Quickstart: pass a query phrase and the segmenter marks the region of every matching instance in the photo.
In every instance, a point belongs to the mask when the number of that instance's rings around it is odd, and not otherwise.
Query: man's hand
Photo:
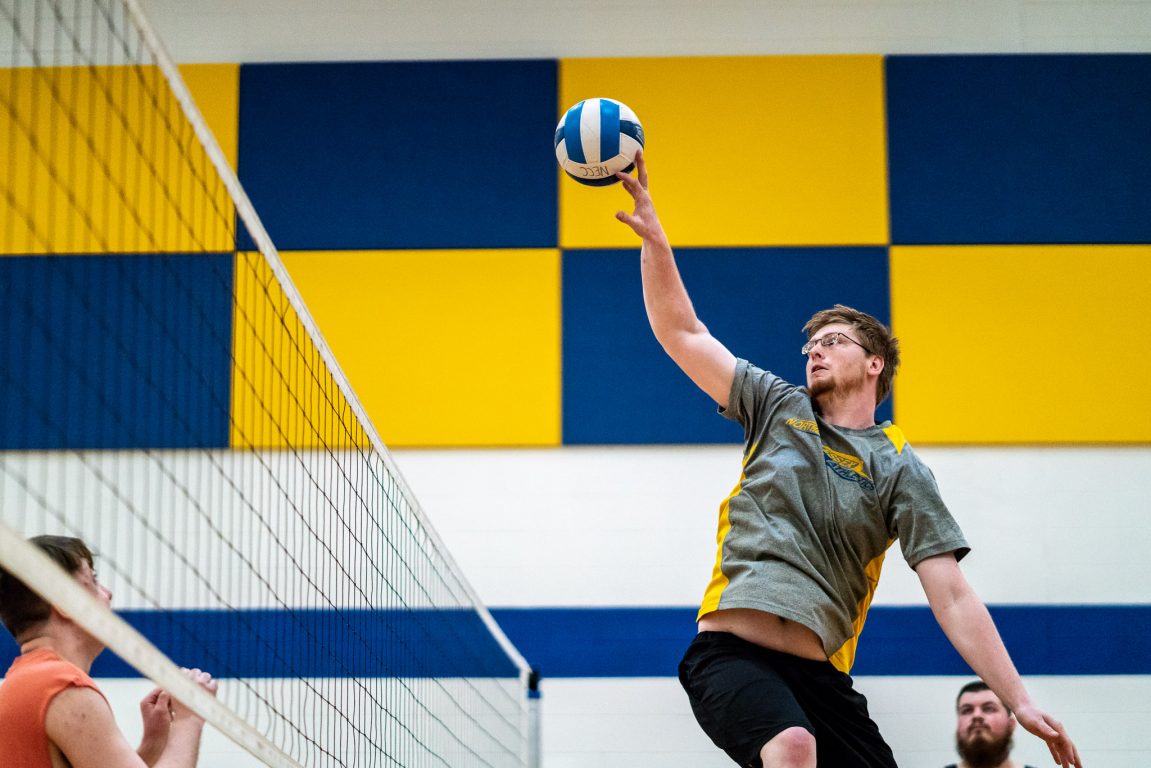
[[[166,691],[155,688],[139,703],[143,725],[143,735],[137,753],[149,767],[155,764],[166,747],[172,720],[171,699]]]
[[[218,684],[209,673],[196,669],[183,668],[183,672],[189,679],[198,684],[212,695],[216,695]],[[172,723],[191,721],[202,724],[202,718],[175,699],[171,699]]]
[[[1014,713],[1019,724],[1031,733],[1044,740],[1047,744],[1055,763],[1065,768],[1082,768],[1082,763],[1078,752],[1062,724],[1050,715],[1029,704],[1025,704],[1015,709]]]
[[[642,150],[638,150],[635,158],[637,177],[621,172],[616,174],[634,200],[635,204],[632,215],[620,210],[616,214],[616,218],[631,227],[635,233],[645,240],[663,236],[663,231],[655,211],[653,202],[648,192],[648,176]]]

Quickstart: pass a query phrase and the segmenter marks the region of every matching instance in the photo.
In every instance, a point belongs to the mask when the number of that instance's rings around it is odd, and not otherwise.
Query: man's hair
[[[835,323],[849,324],[861,337],[861,341],[867,351],[883,359],[885,364],[877,382],[876,401],[877,406],[885,400],[891,392],[893,379],[900,363],[899,341],[891,332],[889,328],[874,317],[862,311],[837,303],[833,308],[817,311],[804,326],[803,331],[809,340],[819,328]]]
[[[961,688],[956,699],[956,708],[958,709],[959,703],[963,696],[968,693],[974,693],[986,691],[991,691],[990,687],[982,680],[976,680],[968,683]],[[1006,705],[1002,705],[1009,715],[1014,715]],[[998,695],[992,692],[998,700]]]
[[[0,620],[12,635],[17,640],[30,629],[47,620],[51,614],[51,605],[11,574],[0,567]],[[93,556],[87,545],[79,539],[71,537],[42,535],[29,540],[67,572],[74,575],[87,563],[91,568],[94,564]]]
[[[956,706],[958,707],[959,701],[965,694],[986,691],[990,690],[990,688],[986,683],[981,680],[975,680],[964,685],[960,690],[956,699]]]

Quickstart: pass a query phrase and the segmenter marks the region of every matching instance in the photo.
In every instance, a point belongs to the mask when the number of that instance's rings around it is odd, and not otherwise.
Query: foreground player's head
[[[1012,739],[1016,721],[1012,713],[982,680],[966,684],[960,691],[956,703],[957,722],[956,745],[958,753],[969,766],[998,766],[1009,758],[1013,744]]]
[[[0,568],[0,620],[18,642],[23,642],[27,637],[35,634],[52,616],[53,608],[49,603],[8,572]],[[29,540],[77,580],[83,586],[106,603],[110,603],[111,593],[96,581],[93,553],[82,540],[71,537],[43,535]]]
[[[868,380],[875,379],[875,404],[879,404],[891,393],[893,379],[900,362],[899,343],[888,327],[871,315],[853,308],[838,304],[833,307],[815,313],[802,329],[809,341],[804,347],[808,360],[807,368],[808,388],[816,397],[834,387],[851,388],[864,385]]]

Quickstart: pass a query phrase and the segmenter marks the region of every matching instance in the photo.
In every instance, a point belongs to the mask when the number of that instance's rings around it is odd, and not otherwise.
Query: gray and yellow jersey
[[[810,627],[820,638],[835,667],[848,673],[854,661],[856,644],[878,581],[885,552],[898,539],[906,561],[913,567],[926,558],[951,551],[961,559],[969,549],[961,530],[942,501],[932,473],[919,459],[898,428],[888,422],[861,430],[828,425],[815,411],[808,392],[739,359],[725,416],[744,426],[745,448],[740,482],[720,507],[717,561],[698,616],[720,609],[745,608],[767,611]]]

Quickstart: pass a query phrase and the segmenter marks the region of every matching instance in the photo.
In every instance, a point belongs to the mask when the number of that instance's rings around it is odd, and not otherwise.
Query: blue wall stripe
[[[563,358],[563,443],[568,444],[632,444],[739,443],[743,437],[739,426],[716,414],[715,404],[678,369],[654,339],[643,306],[638,249],[564,250],[562,270]],[[888,253],[885,247],[814,247],[806,248],[678,248],[677,262],[698,314],[711,331],[729,350],[802,386],[805,380],[802,326],[814,312],[841,302],[869,312],[885,322],[890,322]],[[876,411],[880,419],[892,418],[890,399]]]
[[[695,632],[695,608],[620,608],[560,608],[492,609],[492,613],[511,640],[544,677],[675,677],[678,662]],[[1033,675],[1120,675],[1151,674],[1151,605],[1105,606],[990,606],[990,610],[1021,674]],[[930,675],[972,675],[971,671],[952,648],[927,607],[876,606],[871,609],[860,643],[853,675],[915,676]]]
[[[222,678],[313,677],[327,678],[358,677],[517,677],[519,670],[491,635],[476,612],[466,609],[376,610],[251,610],[231,611],[182,610],[164,611],[122,611],[118,613],[178,664],[201,667]],[[115,654],[107,651],[96,660],[91,674],[101,677],[139,677],[137,673]],[[9,640],[0,651],[0,662],[5,670],[17,648]]]
[[[368,676],[515,677],[516,669],[473,611],[461,610],[432,611],[298,611],[256,610],[233,612],[191,611],[129,611],[120,613],[178,663],[205,667],[220,677],[269,677],[303,675],[321,677]],[[527,660],[547,678],[624,677],[675,677],[678,661],[695,632],[695,607],[637,607],[581,608],[492,608],[493,616]],[[1139,605],[1002,605],[989,608],[1020,672],[1027,675],[1151,675],[1151,604]],[[949,644],[927,607],[873,606],[860,643],[854,675],[915,676],[973,674]],[[135,673],[113,654],[107,652],[98,659],[93,674],[106,677],[135,677]],[[5,669],[18,650],[10,639],[0,643],[0,668]]]
[[[1151,55],[1108,55],[889,56],[885,61],[892,243],[901,244],[1151,243],[1151,73]]]
[[[233,254],[192,254],[0,257],[0,376],[0,450],[186,448],[227,447],[231,374]]]

